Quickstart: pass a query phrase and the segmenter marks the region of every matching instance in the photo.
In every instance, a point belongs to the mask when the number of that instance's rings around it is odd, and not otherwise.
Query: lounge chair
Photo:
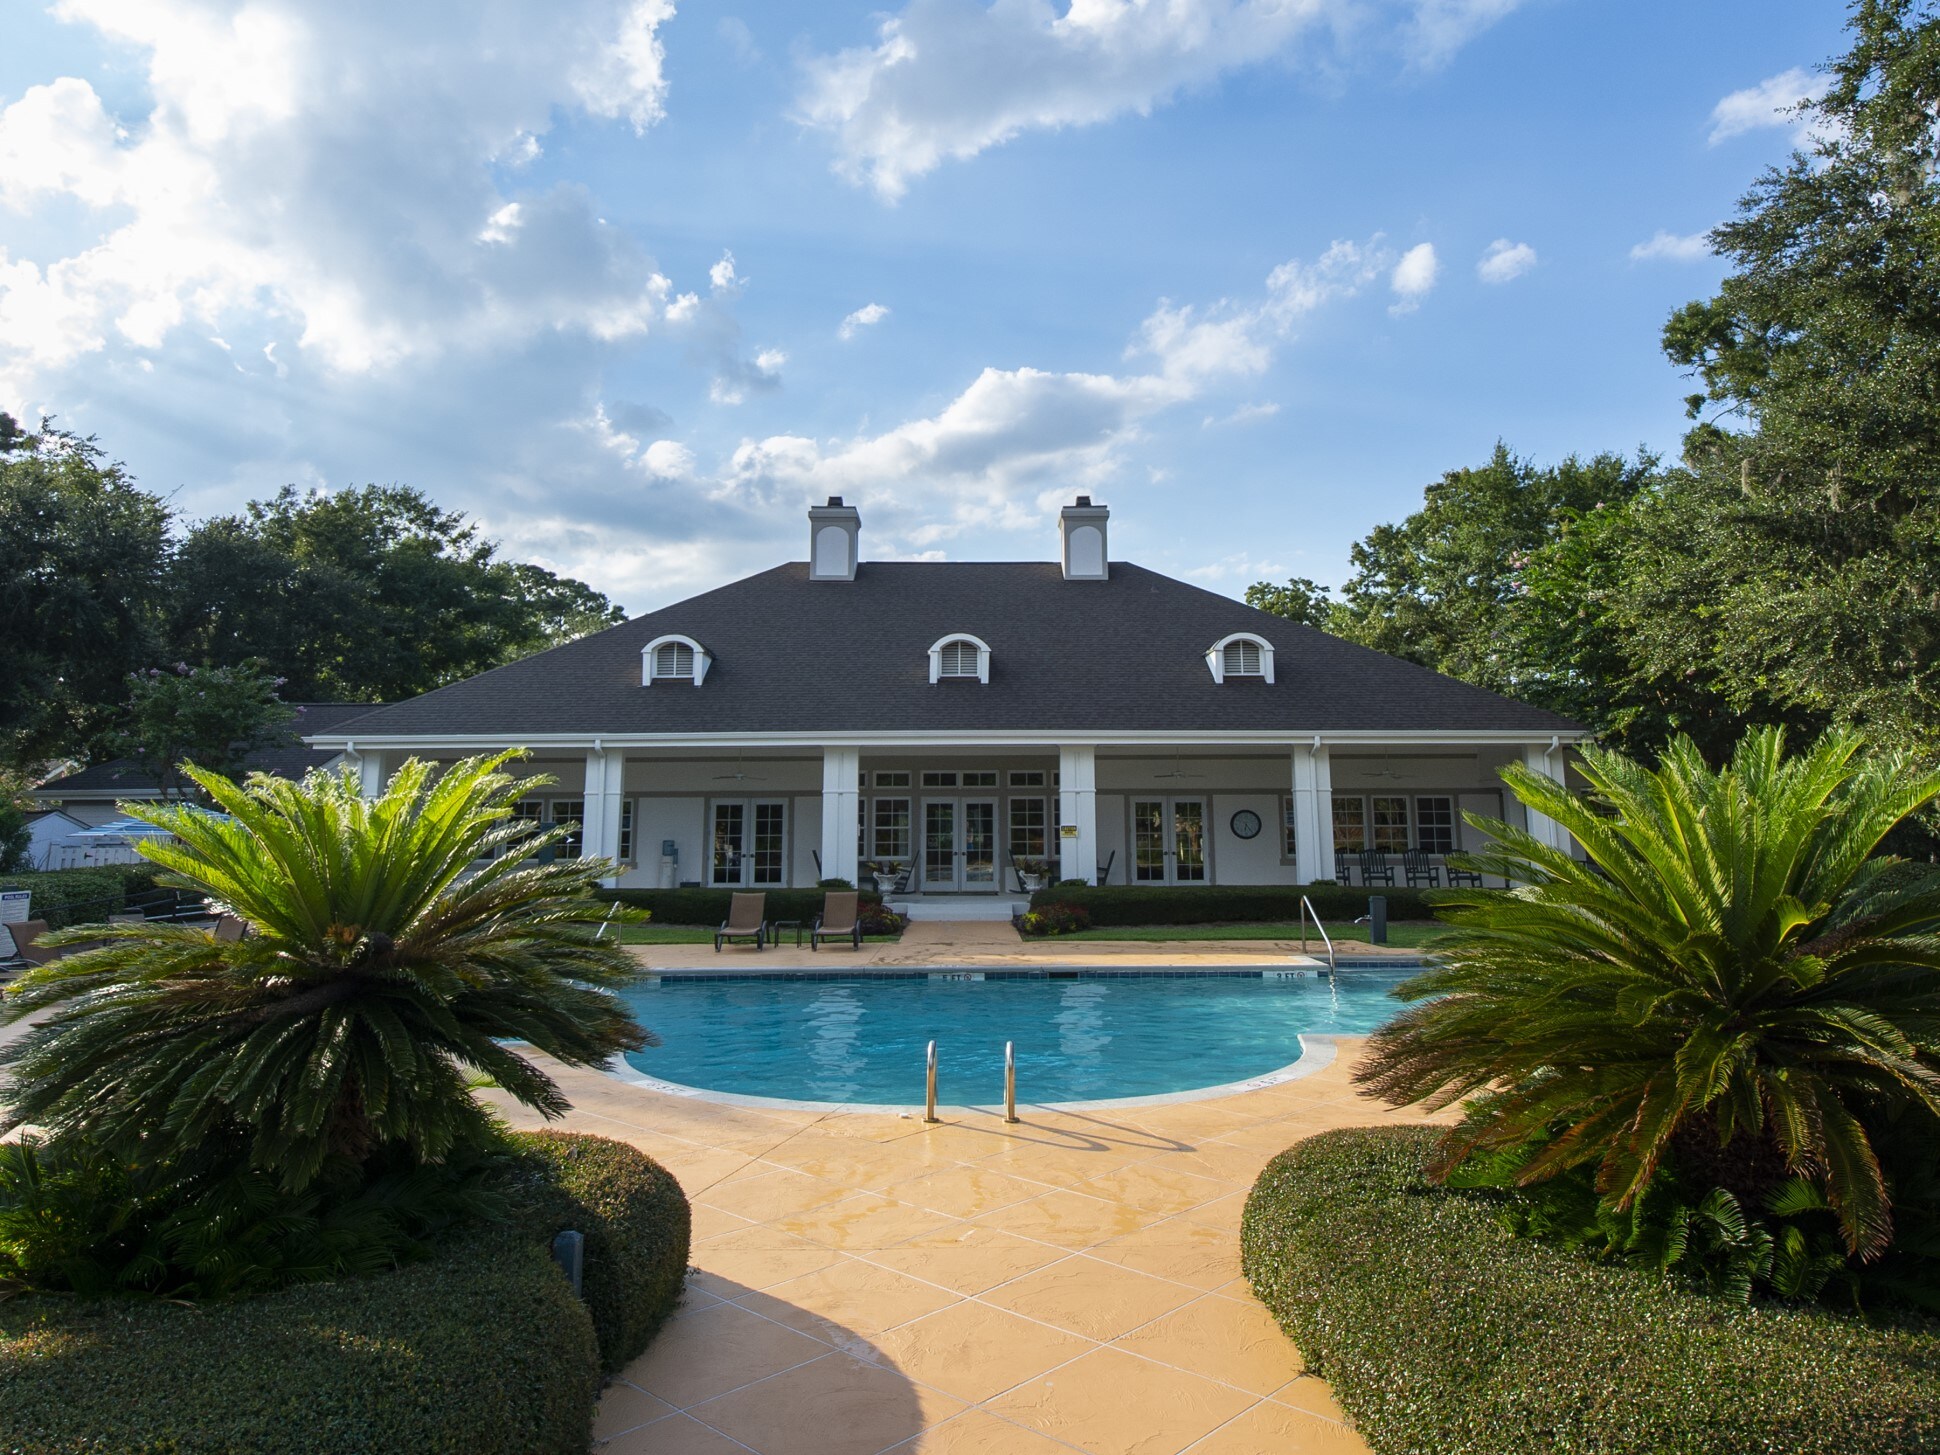
[[[729,919],[717,929],[713,946],[718,954],[724,942],[729,940],[742,941],[752,939],[758,952],[765,948],[769,937],[765,917],[765,892],[737,893],[732,894]]]
[[[1484,887],[1483,877],[1481,873],[1472,869],[1458,868],[1450,864],[1447,868],[1448,883],[1452,887]]]
[[[1404,851],[1403,860],[1408,887],[1415,887],[1425,884],[1431,887],[1438,887],[1440,883],[1440,868],[1432,862],[1427,852],[1417,849]]]
[[[238,942],[244,938],[247,928],[246,921],[239,916],[224,914],[218,917],[212,932],[216,940],[229,943]]]
[[[848,940],[857,952],[862,946],[862,930],[859,914],[859,894],[855,891],[831,891],[826,894],[824,909],[815,919],[810,930],[810,948],[813,953],[822,941]]]
[[[1359,866],[1364,888],[1379,884],[1390,887],[1394,885],[1394,871],[1385,851],[1377,850],[1366,850],[1359,855]]]
[[[1338,884],[1344,886],[1351,885],[1352,881],[1350,857],[1345,853],[1337,853],[1335,857],[1335,879]]]
[[[8,925],[17,952],[30,965],[46,964],[59,957],[61,950],[38,942],[49,932],[48,922],[39,920],[31,920]]]

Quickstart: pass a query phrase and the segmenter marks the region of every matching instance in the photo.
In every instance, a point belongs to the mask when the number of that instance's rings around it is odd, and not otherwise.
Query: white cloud
[[[1802,141],[1810,134],[1811,122],[1795,113],[1800,103],[1821,97],[1831,84],[1831,77],[1795,67],[1725,96],[1713,109],[1709,142],[1714,145],[1733,137],[1762,128],[1794,128]]]
[[[1390,286],[1397,300],[1390,308],[1389,313],[1399,315],[1414,311],[1436,284],[1439,273],[1439,263],[1433,244],[1424,242],[1409,249],[1395,265],[1390,278]]]
[[[1660,260],[1685,262],[1698,260],[1711,255],[1707,231],[1686,235],[1677,235],[1660,229],[1647,241],[1634,245],[1629,251],[1629,257],[1634,261]]]
[[[871,302],[845,316],[837,330],[838,337],[845,341],[852,339],[861,329],[874,326],[890,315],[891,309],[878,303]]]
[[[726,292],[734,290],[742,280],[737,279],[735,259],[732,251],[726,251],[721,258],[709,270],[710,285],[715,292]]]
[[[1120,374],[986,368],[943,410],[875,434],[828,442],[787,434],[742,442],[720,475],[712,498],[756,514],[834,494],[859,497],[870,512],[872,538],[899,552],[923,551],[969,527],[1034,527],[1071,492],[1116,479],[1153,417],[1239,378],[1258,376],[1303,317],[1330,301],[1349,298],[1381,274],[1393,259],[1378,236],[1367,243],[1336,242],[1316,262],[1289,261],[1270,273],[1263,296],[1243,302],[1226,300],[1204,307],[1163,302],[1142,322],[1126,358],[1153,360],[1154,369]],[[1252,406],[1252,417],[1264,417],[1279,406]]]
[[[626,118],[641,133],[664,116],[667,85],[663,72],[665,52],[657,31],[676,14],[673,0],[633,0],[621,7],[617,34],[594,48],[590,60],[580,66],[574,77],[575,90],[587,109],[595,115]],[[560,18],[556,13],[548,19],[557,25]]]
[[[946,159],[966,159],[1030,130],[1090,125],[1130,113],[1146,114],[1190,88],[1208,85],[1234,69],[1273,61],[1330,63],[1329,51],[1398,45],[1412,64],[1437,64],[1478,31],[1512,11],[1523,0],[1071,0],[1063,6],[1044,0],[907,0],[900,11],[881,20],[874,43],[808,59],[798,119],[835,136],[838,172],[892,200]]]
[[[1211,428],[1255,423],[1276,416],[1283,406],[1276,402],[1267,401],[1240,405],[1224,416],[1206,416],[1202,423],[1202,428]]]
[[[1509,239],[1499,238],[1490,244],[1477,264],[1477,274],[1481,281],[1491,284],[1503,284],[1523,275],[1535,266],[1538,260],[1536,250],[1526,243],[1512,243]]]
[[[684,445],[672,440],[662,439],[651,443],[641,455],[641,462],[648,472],[656,476],[673,479],[686,477],[692,473],[696,462],[693,452]]]
[[[340,374],[360,374],[561,332],[604,343],[640,336],[664,307],[668,284],[633,238],[605,223],[584,190],[567,185],[506,197],[493,166],[532,151],[555,115],[580,110],[645,126],[661,114],[664,90],[656,31],[673,12],[669,0],[568,0],[539,28],[508,12],[452,4],[402,7],[363,0],[322,7],[263,0],[239,8],[212,0],[61,0],[55,14],[130,50],[145,70],[147,111],[113,116],[88,81],[66,76],[30,89],[0,113],[0,202],[22,213],[79,204],[72,243],[49,255],[0,258],[0,401],[23,399],[36,377],[107,349],[159,349],[185,324],[209,332],[271,334],[297,354]],[[408,62],[435,51],[437,64]]]

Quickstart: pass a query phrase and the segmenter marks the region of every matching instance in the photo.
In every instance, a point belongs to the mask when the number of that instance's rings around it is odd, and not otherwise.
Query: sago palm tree
[[[3,1018],[45,1017],[1,1054],[7,1128],[34,1123],[56,1138],[80,1135],[144,1160],[192,1159],[204,1145],[246,1147],[247,1161],[298,1192],[328,1169],[357,1169],[377,1154],[430,1163],[484,1137],[490,1121],[470,1092],[481,1075],[549,1118],[568,1105],[555,1083],[510,1043],[524,1042],[569,1065],[593,1065],[652,1042],[614,994],[638,974],[629,952],[598,932],[608,907],[587,894],[608,863],[543,854],[566,830],[535,833],[511,818],[514,803],[546,779],[518,780],[501,770],[510,753],[449,766],[407,761],[380,797],[364,800],[351,773],[313,773],[300,783],[256,776],[245,786],[190,770],[220,814],[185,805],[127,806],[132,815],[171,832],[175,841],[142,841],[139,851],[172,872],[164,881],[205,893],[248,922],[250,934],[231,943],[197,927],[151,923],[76,928],[57,940],[103,943],[26,973],[6,993]]]
[[[1438,964],[1402,988],[1415,1005],[1373,1038],[1358,1080],[1389,1101],[1443,1107],[1482,1092],[1465,1123],[1447,1136],[1434,1169],[1443,1175],[1471,1154],[1535,1149],[1518,1174],[1525,1184],[1589,1163],[1607,1205],[1627,1209],[1667,1165],[1752,1192],[1797,1175],[1822,1188],[1853,1254],[1873,1256],[1891,1240],[1888,1186],[1866,1124],[1885,1113],[1940,1114],[1940,897],[1933,872],[1872,854],[1887,832],[1940,791],[1940,777],[1893,754],[1864,754],[1855,736],[1836,734],[1789,758],[1780,731],[1758,730],[1741,740],[1728,767],[1711,771],[1688,740],[1675,742],[1654,771],[1609,751],[1585,750],[1580,768],[1590,790],[1578,796],[1554,780],[1513,766],[1503,776],[1518,800],[1569,830],[1588,856],[1580,861],[1506,825],[1478,822],[1497,842],[1470,865],[1519,885],[1508,893],[1449,892],[1440,911],[1458,929],[1437,947]]]

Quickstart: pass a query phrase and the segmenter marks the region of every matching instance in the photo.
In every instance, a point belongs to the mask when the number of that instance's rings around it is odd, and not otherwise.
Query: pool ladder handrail
[[[1016,1072],[1013,1042],[1007,1041],[1005,1045],[1004,1057],[1005,1067],[1005,1108],[1004,1119],[1007,1124],[1015,1124],[1020,1121],[1016,1113]]]
[[[930,1124],[938,1123],[939,1119],[936,1113],[937,1097],[937,1054],[935,1041],[931,1040],[928,1044],[926,1054],[926,1097],[924,1122]]]
[[[1307,949],[1306,923],[1310,916],[1325,946],[1328,960],[1328,972],[1330,976],[1337,972],[1337,966],[1335,952],[1331,939],[1326,932],[1318,914],[1305,894],[1300,897],[1301,915],[1301,949],[1304,955]]]

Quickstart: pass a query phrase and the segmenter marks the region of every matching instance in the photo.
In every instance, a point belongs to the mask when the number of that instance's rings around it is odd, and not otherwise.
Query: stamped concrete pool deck
[[[1301,940],[1225,941],[1183,939],[1159,942],[1044,939],[1023,940],[1008,922],[911,921],[899,940],[866,943],[859,951],[846,946],[795,947],[793,931],[782,930],[779,944],[759,952],[746,945],[730,945],[717,954],[708,944],[635,945],[635,954],[651,969],[737,973],[798,970],[871,972],[941,967],[1053,967],[1163,965],[1172,968],[1258,968],[1303,963],[1303,954],[1317,964],[1325,956],[1318,936],[1308,941],[1303,952]],[[1415,961],[1421,952],[1345,941],[1335,944],[1343,958]]]
[[[1077,1451],[1100,1455],[1347,1455],[1367,1448],[1244,1282],[1239,1267],[1239,1222],[1248,1189],[1264,1163],[1293,1142],[1326,1129],[1400,1119],[1354,1092],[1349,1076],[1361,1042],[1343,1038],[1337,1059],[1313,1075],[1265,1090],[1205,1101],[1091,1113],[1022,1107],[1018,1126],[986,1111],[943,1108],[941,1125],[890,1115],[738,1107],[656,1093],[596,1072],[557,1071],[575,1106],[564,1127],[628,1140],[678,1175],[694,1207],[692,1267],[683,1304],[651,1348],[606,1389],[594,1447],[607,1455],[1035,1455]]]

